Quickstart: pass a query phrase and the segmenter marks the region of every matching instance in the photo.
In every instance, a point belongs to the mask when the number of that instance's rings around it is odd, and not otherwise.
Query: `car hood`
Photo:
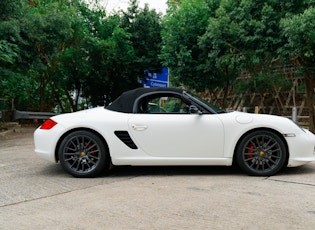
[[[274,115],[262,114],[257,114],[241,112],[234,111],[236,112],[225,113],[226,117],[222,116],[221,117],[223,121],[232,120],[237,124],[246,126],[250,129],[259,128],[268,128],[276,130],[283,134],[292,133],[298,134],[299,133],[304,132],[304,130],[291,120],[285,117],[278,116]]]

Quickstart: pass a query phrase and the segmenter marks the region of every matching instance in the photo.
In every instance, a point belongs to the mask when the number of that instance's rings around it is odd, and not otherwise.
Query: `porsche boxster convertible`
[[[218,165],[229,166],[235,163],[247,174],[258,176],[270,176],[275,174],[285,167],[296,167],[315,160],[314,150],[315,144],[315,136],[307,130],[302,128],[287,118],[272,115],[254,114],[239,112],[227,112],[211,105],[199,98],[181,89],[163,88],[140,88],[125,92],[107,107],[99,107],[82,111],[54,116],[44,122],[34,133],[35,151],[39,156],[53,162],[59,162],[66,171],[75,177],[95,177],[112,166],[129,165],[133,166],[192,165]]]

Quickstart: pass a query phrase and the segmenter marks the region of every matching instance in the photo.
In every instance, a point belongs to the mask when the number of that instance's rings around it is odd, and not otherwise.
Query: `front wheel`
[[[59,159],[62,166],[66,171],[75,177],[94,177],[101,173],[104,169],[108,168],[109,164],[109,157],[103,142],[98,136],[91,132],[82,130],[71,133],[64,138],[60,145],[58,153]]]
[[[270,131],[255,131],[248,134],[242,139],[237,148],[236,153],[236,159],[238,164],[243,171],[250,175],[261,176],[270,176],[275,174],[280,171],[283,167],[287,157],[287,151],[283,141],[279,136],[274,133]]]

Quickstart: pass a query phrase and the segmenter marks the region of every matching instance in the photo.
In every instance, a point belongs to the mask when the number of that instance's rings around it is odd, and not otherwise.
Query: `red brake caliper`
[[[91,150],[89,151],[93,153],[91,155],[95,157],[97,156],[97,153],[93,152],[95,151],[95,148],[91,148],[93,149],[89,149]],[[89,147],[90,148],[93,146],[90,144]]]
[[[246,156],[247,159],[249,159],[253,157],[252,153],[254,152],[255,148],[256,147],[252,144],[251,143],[248,147],[248,153],[247,151],[248,154]]]

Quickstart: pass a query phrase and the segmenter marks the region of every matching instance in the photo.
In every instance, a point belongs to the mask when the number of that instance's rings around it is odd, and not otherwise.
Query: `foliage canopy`
[[[170,69],[172,86],[183,85],[197,91],[219,87],[223,87],[226,91],[233,85],[239,84],[238,77],[243,70],[249,71],[253,79],[242,86],[261,93],[280,84],[287,87],[287,82],[283,81],[280,76],[272,73],[273,65],[293,65],[305,77],[310,117],[315,131],[315,117],[313,92],[315,84],[314,66],[315,58],[315,0],[290,0],[286,1],[270,0],[263,1],[247,0],[168,0],[168,12],[163,16],[147,6],[139,8],[137,0],[129,0],[129,9],[108,14],[95,0],[92,8],[82,0],[1,0],[0,8],[0,98],[14,99],[16,108],[23,110],[49,111],[58,106],[60,111],[74,111],[91,106],[108,104],[123,91],[139,86],[139,78],[143,77],[143,71],[149,69],[158,73],[163,65]]]

